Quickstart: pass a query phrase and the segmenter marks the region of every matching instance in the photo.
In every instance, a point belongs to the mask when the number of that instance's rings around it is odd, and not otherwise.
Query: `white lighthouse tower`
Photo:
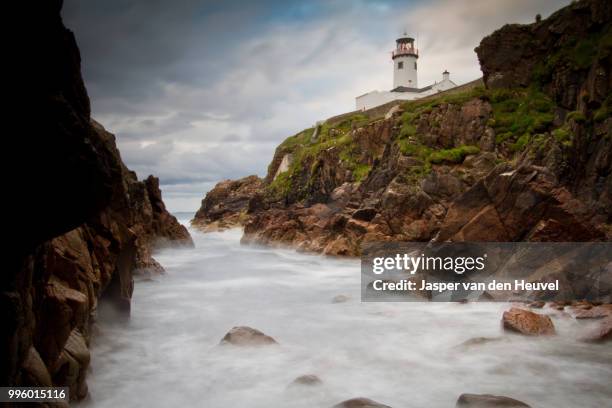
[[[451,89],[457,86],[450,78],[449,72],[445,70],[442,75],[442,81],[423,87],[419,88],[417,80],[417,61],[419,57],[419,53],[415,46],[413,38],[409,37],[405,34],[396,40],[396,47],[392,54],[392,60],[394,65],[393,74],[393,88],[389,91],[380,91],[376,90],[360,95],[356,97],[356,110],[367,110],[397,100],[413,100],[428,96]]]
[[[417,67],[418,51],[414,45],[414,39],[405,35],[396,40],[396,48],[392,54],[392,58],[394,65],[393,88],[404,87],[409,88],[418,89],[417,76]]]

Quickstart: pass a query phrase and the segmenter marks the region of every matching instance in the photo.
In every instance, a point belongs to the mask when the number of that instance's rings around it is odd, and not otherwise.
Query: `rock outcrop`
[[[388,113],[377,109],[335,117],[286,139],[276,150],[263,184],[240,197],[239,211],[222,215],[228,220],[246,212],[243,242],[293,246],[300,249],[334,255],[359,256],[362,245],[372,241],[605,241],[612,239],[612,87],[611,12],[605,0],[584,0],[575,2],[544,20],[525,25],[507,25],[484,39],[476,50],[484,73],[483,81],[419,100],[387,106]],[[215,208],[232,208],[217,202],[228,182],[208,193],[205,203],[215,202]]]
[[[11,152],[12,158],[21,164],[21,170],[10,174],[6,194],[12,198],[9,213],[18,221],[9,227],[11,245],[8,254],[8,267],[1,276],[0,309],[2,313],[0,380],[4,386],[68,386],[72,400],[87,396],[85,378],[90,360],[88,346],[101,299],[107,301],[127,316],[133,287],[132,272],[162,269],[150,254],[156,246],[169,244],[192,245],[188,232],[164,207],[157,178],[151,177],[141,182],[123,164],[112,135],[91,119],[89,100],[80,74],[80,56],[73,33],[64,27],[60,15],[61,1],[39,3],[28,13],[33,41],[27,48],[27,57],[11,59],[14,63],[23,64],[25,72],[45,60],[45,70],[38,69],[22,93],[30,99],[26,103],[14,105],[23,110],[10,120],[18,120],[21,131]]]
[[[245,225],[249,218],[249,204],[263,188],[263,181],[258,176],[253,175],[235,181],[227,180],[218,183],[214,188],[202,201],[201,207],[196,213],[192,221],[192,225],[205,231],[217,231]]]

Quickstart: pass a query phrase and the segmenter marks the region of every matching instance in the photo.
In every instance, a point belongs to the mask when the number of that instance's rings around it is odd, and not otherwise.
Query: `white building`
[[[396,100],[413,100],[437,93],[458,86],[449,79],[450,73],[445,70],[442,75],[442,81],[430,85],[422,88],[418,88],[417,67],[418,51],[414,45],[414,39],[409,37],[404,36],[396,40],[396,48],[392,53],[392,60],[394,65],[393,76],[393,89],[390,91],[373,91],[356,97],[356,108],[359,110],[365,110]]]

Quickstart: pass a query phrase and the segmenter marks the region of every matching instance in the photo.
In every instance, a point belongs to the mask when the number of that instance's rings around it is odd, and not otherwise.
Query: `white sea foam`
[[[126,325],[102,321],[93,343],[92,369],[88,379],[91,399],[82,405],[96,407],[327,407],[351,397],[364,396],[394,407],[453,407],[461,392],[509,395],[537,407],[609,407],[612,400],[612,345],[588,345],[575,340],[584,323],[557,317],[554,322],[560,335],[547,339],[502,335],[499,318],[508,304],[390,303],[360,303],[359,261],[326,258],[283,250],[240,246],[240,231],[222,233],[204,234],[193,232],[196,250],[166,249],[156,256],[168,273],[152,281],[137,282],[134,293],[131,321]],[[227,330],[239,325],[251,326],[275,338],[281,345],[253,349],[217,346]],[[295,377],[315,373],[324,383],[319,386],[287,387]],[[500,337],[504,340],[464,347],[457,346],[472,337]],[[350,300],[340,303],[331,302],[336,295],[349,295]]]

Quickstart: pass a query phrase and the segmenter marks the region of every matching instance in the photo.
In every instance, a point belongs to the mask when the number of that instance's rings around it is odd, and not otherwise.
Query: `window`
[[[417,64],[418,63],[414,62],[414,69],[417,70]]]
[[[398,63],[398,69],[403,69],[403,62],[401,61],[399,62]]]

